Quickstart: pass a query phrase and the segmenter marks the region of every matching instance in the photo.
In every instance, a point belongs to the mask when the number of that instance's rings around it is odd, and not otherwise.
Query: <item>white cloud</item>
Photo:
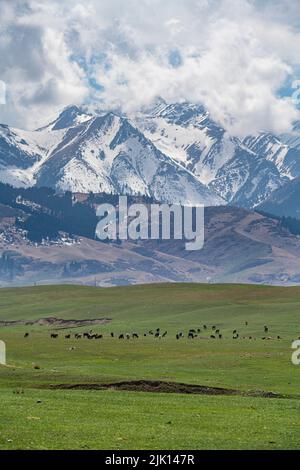
[[[189,100],[205,104],[214,117],[233,132],[243,134],[265,129],[281,132],[288,130],[298,113],[290,99],[282,99],[277,95],[280,89],[299,66],[300,32],[296,29],[297,1],[243,0],[104,0],[88,0],[83,4],[76,0],[55,1],[45,0],[11,1],[10,6],[0,0],[0,15],[3,20],[0,27],[0,52],[1,56],[0,77],[9,84],[10,105],[0,108],[0,118],[18,124],[23,121],[28,125],[47,119],[49,113],[66,104],[86,102],[86,98],[102,100],[105,107],[120,107],[125,111],[133,111],[160,95],[168,101]],[[103,86],[104,90],[89,87],[90,80]],[[176,58],[176,68],[170,64],[170,53]]]

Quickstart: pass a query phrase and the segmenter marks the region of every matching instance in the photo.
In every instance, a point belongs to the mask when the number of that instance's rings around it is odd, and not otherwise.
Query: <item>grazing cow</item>
[[[235,330],[237,329],[233,330],[233,335],[237,334],[237,330]]]
[[[180,338],[179,334],[177,332],[176,337],[176,339],[179,340]]]
[[[267,326],[264,326],[264,331],[266,334],[269,330]]]
[[[157,338],[160,336],[160,332],[158,331],[157,331],[154,336]]]
[[[113,338],[114,337],[114,333],[112,331],[111,333],[111,337]]]
[[[248,326],[248,321],[245,321],[245,325]]]
[[[77,339],[81,339],[82,338],[82,334],[77,334],[79,333],[75,334],[75,338]]]
[[[119,337],[119,339],[124,339],[124,334],[120,334]]]
[[[188,334],[188,339],[194,339],[194,335],[192,331],[191,330]]]
[[[166,336],[168,332],[166,331],[165,331],[162,336],[163,337],[165,337]]]
[[[27,331],[24,335],[24,339],[25,338],[29,337],[29,333]]]
[[[277,339],[280,340],[282,338],[279,336],[277,336]]]
[[[130,338],[130,334],[126,333],[126,339],[129,340]]]
[[[189,332],[192,332],[194,335],[196,332],[196,330],[194,329],[190,329]]]
[[[210,336],[211,339],[215,339],[216,337],[213,335]]]
[[[57,339],[58,338],[58,334],[51,334],[51,338],[53,339]]]
[[[139,337],[140,336],[136,333],[134,333],[133,332],[132,337],[138,339]]]
[[[144,333],[144,337],[148,336],[146,335],[148,334]]]
[[[207,325],[203,325],[203,327],[206,331],[207,328]]]
[[[218,330],[217,328],[215,331],[216,334],[219,334],[220,332],[219,328]]]
[[[199,329],[198,327],[197,332],[200,333],[201,331],[200,327]]]
[[[69,334],[67,335],[65,335],[65,339],[70,339],[71,337],[71,335]]]
[[[212,327],[212,330],[215,330],[216,328],[216,326],[214,324]]]
[[[222,339],[222,334],[219,334],[219,339]]]

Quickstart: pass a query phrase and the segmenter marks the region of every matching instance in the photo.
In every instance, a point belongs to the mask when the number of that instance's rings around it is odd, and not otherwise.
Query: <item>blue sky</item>
[[[129,0],[87,0],[83,3],[76,0],[0,0],[0,80],[6,81],[8,93],[7,105],[0,105],[0,121],[13,125],[29,128],[38,126],[48,121],[60,109],[69,104],[86,104],[121,110],[125,113],[136,113],[141,106],[149,105],[158,95],[170,102],[186,100],[204,104],[215,118],[231,132],[243,135],[265,129],[279,133],[289,130],[294,120],[299,118],[297,106],[292,98],[291,84],[300,77],[300,17],[298,0]]]

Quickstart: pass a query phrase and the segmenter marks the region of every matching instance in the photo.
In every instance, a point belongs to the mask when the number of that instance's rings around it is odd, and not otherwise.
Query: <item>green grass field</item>
[[[106,289],[72,286],[54,286],[0,290],[0,321],[35,320],[48,317],[64,319],[111,318],[106,325],[58,330],[44,326],[29,325],[0,326],[0,338],[7,343],[7,366],[0,366],[0,449],[273,449],[299,449],[300,437],[297,433],[300,420],[300,368],[291,363],[291,342],[300,336],[300,288],[289,288],[231,285],[168,284],[111,288]],[[93,384],[110,383],[135,380],[156,380],[234,389],[241,392],[262,391],[279,393],[285,398],[199,395],[111,390],[92,390]],[[102,340],[74,339],[73,334],[90,330],[105,335]],[[200,337],[190,340],[185,336],[178,341],[175,336],[180,330],[186,334],[189,328],[201,328]],[[109,337],[112,331],[117,334],[137,332],[140,339],[121,340]],[[89,384],[91,390],[59,390],[51,386]],[[162,340],[143,334],[158,327],[169,332]],[[222,331],[223,339],[210,339],[212,324]],[[233,341],[231,332],[238,329],[239,338]],[[59,333],[58,339],[50,339],[50,333]],[[66,340],[63,335],[72,332],[72,339]],[[269,333],[264,333],[264,325],[268,325]],[[24,338],[24,332],[30,332],[29,338]],[[209,327],[203,331],[204,323]],[[262,340],[266,336],[273,339]]]

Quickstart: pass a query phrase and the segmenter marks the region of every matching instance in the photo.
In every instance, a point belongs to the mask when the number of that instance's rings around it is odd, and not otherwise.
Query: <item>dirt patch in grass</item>
[[[137,381],[127,381],[115,383],[103,384],[57,384],[50,387],[54,389],[73,390],[101,390],[108,389],[115,390],[148,392],[167,393],[193,394],[214,395],[237,395],[251,397],[278,398],[284,398],[284,396],[273,392],[257,391],[247,391],[247,392],[231,389],[215,387],[211,387],[200,385],[187,384],[174,382],[155,381],[145,380],[141,380]]]
[[[0,321],[0,326],[11,326],[26,325],[31,326],[35,325],[42,326],[60,328],[75,328],[94,325],[105,324],[111,321],[111,318],[88,319],[80,320],[71,319],[69,320],[61,319],[54,317],[46,317],[48,318],[43,318],[36,320],[29,321],[27,320],[5,321]]]

